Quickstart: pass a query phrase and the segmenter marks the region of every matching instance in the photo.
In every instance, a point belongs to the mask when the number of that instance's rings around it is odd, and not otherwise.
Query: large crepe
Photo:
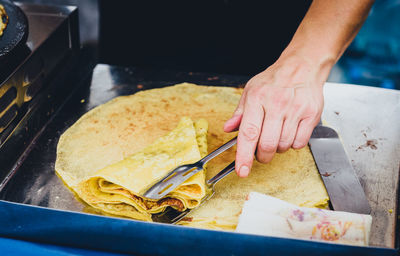
[[[56,171],[69,187],[80,195],[77,185],[94,175],[97,171],[122,160],[140,151],[175,128],[181,117],[188,116],[193,120],[206,119],[209,125],[207,137],[208,151],[210,152],[238,134],[234,133],[226,134],[223,130],[223,125],[231,116],[240,98],[243,89],[227,87],[201,86],[186,83],[163,88],[142,91],[133,95],[119,97],[93,109],[84,115],[61,136],[57,150]],[[299,150],[290,150],[282,154],[277,154],[269,164],[262,164],[255,162],[249,177],[242,179],[233,174],[229,175],[217,184],[215,188],[216,192],[210,200],[193,211],[181,224],[185,225],[217,229],[233,230],[237,223],[242,206],[249,192],[254,191],[270,195],[300,206],[325,208],[329,199],[308,147]],[[212,177],[235,158],[235,148],[232,148],[208,163],[206,175],[207,180]]]

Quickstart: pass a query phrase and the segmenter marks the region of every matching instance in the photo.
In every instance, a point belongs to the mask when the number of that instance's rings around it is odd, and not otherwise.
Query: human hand
[[[231,118],[224,124],[224,132],[231,132],[239,128],[236,157],[236,172],[241,177],[248,177],[252,165],[255,151],[258,162],[265,163],[270,162],[276,152],[284,152],[290,148],[298,149],[306,146],[314,128],[319,122],[323,107],[323,85],[329,73],[329,69],[314,66],[311,62],[294,55],[290,55],[281,58],[267,69],[250,79],[246,85],[236,110]]]

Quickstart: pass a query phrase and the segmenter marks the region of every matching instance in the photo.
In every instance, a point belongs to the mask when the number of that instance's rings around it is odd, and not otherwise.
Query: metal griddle
[[[168,225],[92,215],[86,213],[83,205],[76,200],[70,191],[66,189],[54,172],[54,163],[56,155],[56,147],[59,136],[83,114],[94,107],[117,96],[131,94],[140,90],[160,87],[186,81],[202,84],[231,86],[245,83],[249,77],[183,72],[165,69],[148,69],[115,67],[99,64],[94,70],[92,77],[79,85],[77,83],[71,95],[65,97],[65,101],[59,110],[55,111],[36,138],[27,148],[8,178],[0,186],[0,216],[2,220],[0,227],[0,234],[37,241],[56,243],[75,246],[123,252],[133,252],[141,254],[154,254],[163,253],[184,254],[193,253],[192,248],[196,248],[196,253],[200,254],[211,250],[220,254],[243,254],[252,252],[258,254],[268,251],[275,255],[289,255],[295,249],[302,255],[319,255],[327,253],[331,255],[359,254],[366,255],[396,255],[397,249],[370,247],[365,248],[268,237],[238,234],[227,232],[204,230]],[[373,232],[377,232],[377,227],[373,227]]]

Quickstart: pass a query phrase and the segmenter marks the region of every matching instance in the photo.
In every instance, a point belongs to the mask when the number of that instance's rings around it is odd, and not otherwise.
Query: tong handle
[[[233,146],[237,143],[237,136],[229,141],[212,152],[199,161],[200,164],[203,165],[223,152],[227,150]]]
[[[235,161],[234,161],[227,166],[221,171],[212,178],[207,181],[207,185],[212,186],[210,185],[215,185],[215,184],[226,176],[234,170],[235,170]]]

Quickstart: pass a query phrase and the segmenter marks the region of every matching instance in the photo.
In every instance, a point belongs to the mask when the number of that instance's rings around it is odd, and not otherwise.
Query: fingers
[[[292,146],[295,149],[299,149],[305,147],[307,144],[314,128],[318,122],[319,121],[311,118],[307,118],[309,119],[303,119],[299,124],[297,129],[296,138],[295,136],[294,142]]]
[[[237,143],[236,162],[235,168],[237,173],[240,177],[247,177],[250,171],[254,158],[254,154],[259,138],[263,120],[264,118],[264,111],[262,106],[257,101],[253,100],[246,100],[245,107],[242,120],[240,126]]]
[[[282,153],[286,151],[291,148],[294,142],[297,131],[297,128],[299,124],[299,118],[296,114],[296,116],[286,118],[283,124],[283,126],[282,131],[277,149],[277,153]]]
[[[283,119],[281,115],[272,111],[267,111],[263,125],[257,149],[257,154],[256,156],[258,161],[264,163],[271,161],[278,147],[279,139],[281,136],[282,127],[283,123]]]
[[[225,131],[223,132],[231,132],[237,130],[238,130],[239,126],[241,122],[244,109],[244,105],[247,93],[247,92],[248,91],[244,90],[241,96],[240,100],[236,109],[233,115],[230,119],[225,122],[223,130]]]
[[[320,119],[323,108],[323,96],[322,87],[313,87],[309,88],[299,88],[297,92],[298,99],[309,99],[304,103],[300,105],[301,101],[297,101],[296,108],[301,109],[299,119],[300,121],[298,125],[296,135],[292,147],[294,149],[299,149],[304,147],[307,145],[313,131],[313,130],[318,123]]]
[[[237,113],[235,112],[232,117],[228,120],[226,122],[224,125],[224,129],[223,127],[224,132],[230,132],[238,130],[240,124],[242,119],[242,113]]]
[[[253,164],[255,150],[257,160],[263,163],[267,163],[271,161],[276,152],[284,152],[290,148],[299,149],[306,146],[314,128],[317,123],[323,108],[323,98],[322,89],[318,87],[301,87],[293,88],[262,85],[264,86],[258,86],[250,84],[244,92],[241,98],[237,108],[232,117],[225,123],[224,128],[225,132],[230,132],[239,128],[236,157],[236,164],[235,168],[237,173],[240,177],[247,177]]]

